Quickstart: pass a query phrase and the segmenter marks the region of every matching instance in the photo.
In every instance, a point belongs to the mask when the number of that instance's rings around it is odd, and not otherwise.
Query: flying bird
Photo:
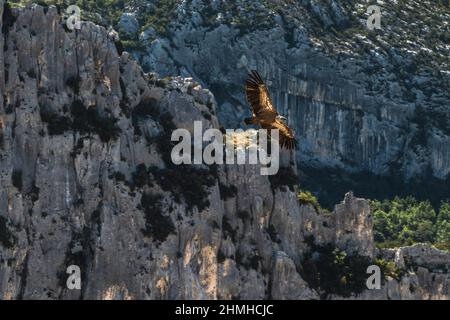
[[[287,149],[294,149],[297,144],[294,133],[284,122],[287,119],[279,114],[273,104],[268,90],[264,82],[259,74],[256,70],[252,70],[249,74],[246,83],[246,92],[247,100],[252,109],[253,115],[251,118],[247,118],[243,121],[248,125],[253,124],[259,124],[264,129],[268,130],[269,134],[271,129],[279,129],[279,143],[281,147],[285,147]]]

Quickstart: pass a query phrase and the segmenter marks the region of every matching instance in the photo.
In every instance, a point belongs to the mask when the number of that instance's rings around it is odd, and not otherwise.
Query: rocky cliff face
[[[33,6],[15,12],[5,11],[0,15],[0,87],[2,94],[0,100],[1,145],[0,150],[0,299],[240,299],[399,298],[449,299],[449,254],[423,246],[380,252],[374,249],[371,214],[367,201],[348,194],[332,213],[320,212],[311,205],[298,203],[295,175],[295,159],[283,153],[283,167],[278,175],[270,178],[261,176],[257,165],[203,166],[174,166],[169,159],[171,131],[176,127],[192,130],[194,120],[202,120],[204,129],[219,127],[214,96],[190,78],[160,79],[151,74],[145,74],[129,54],[119,52],[105,29],[84,21],[81,30],[70,32],[65,29],[55,7]],[[393,261],[401,272],[397,279],[387,277],[381,290],[349,292],[317,285],[317,261],[324,261],[337,252],[348,263],[362,271],[378,257]],[[78,265],[82,272],[82,290],[67,290],[65,270],[70,265]],[[5,10],[4,1],[0,0],[0,10]]]
[[[121,33],[139,40],[139,48],[133,51],[144,66],[164,76],[178,75],[191,76],[213,92],[218,102],[218,117],[226,127],[242,126],[242,120],[249,112],[242,87],[248,69],[258,69],[268,83],[275,103],[280,111],[287,116],[301,143],[297,155],[300,170],[306,173],[305,185],[315,185],[308,180],[319,179],[309,168],[328,168],[346,173],[365,172],[380,176],[396,176],[398,180],[423,178],[445,180],[450,172],[450,153],[446,146],[450,143],[449,46],[448,30],[449,7],[438,1],[412,1],[381,4],[382,14],[382,29],[370,31],[366,28],[368,3],[357,1],[318,1],[314,0],[292,1],[174,1],[162,11],[162,3],[133,2],[124,10],[140,21],[153,12],[166,12],[167,19],[151,20],[150,27],[142,27],[142,33]],[[118,26],[119,30],[130,30],[129,22],[121,21]],[[368,196],[373,196],[377,192],[372,190]]]

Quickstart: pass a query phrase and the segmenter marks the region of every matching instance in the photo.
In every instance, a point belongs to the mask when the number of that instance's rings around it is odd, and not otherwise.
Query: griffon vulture
[[[279,143],[281,147],[285,147],[287,149],[294,149],[298,145],[293,132],[284,122],[285,118],[279,114],[274,106],[270,97],[269,92],[264,82],[258,72],[253,69],[249,74],[246,83],[246,94],[248,102],[252,109],[253,117],[244,119],[244,121],[247,125],[252,124],[259,124],[264,129],[268,130],[269,134],[271,129],[279,129]]]

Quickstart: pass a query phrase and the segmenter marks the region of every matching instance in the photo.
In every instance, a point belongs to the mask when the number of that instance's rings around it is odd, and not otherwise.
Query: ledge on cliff
[[[347,256],[363,256],[373,261],[374,254],[371,214],[367,201],[348,194],[332,214],[319,214],[312,206],[299,204],[296,185],[271,184],[268,178],[259,174],[260,167],[256,165],[219,166],[215,170],[201,166],[178,172],[167,161],[170,131],[178,127],[193,131],[193,120],[201,120],[204,128],[220,128],[213,95],[191,79],[182,78],[160,79],[154,74],[145,74],[128,53],[118,51],[106,29],[85,21],[77,32],[69,32],[63,26],[57,8],[34,5],[14,12],[16,19],[0,37],[0,84],[2,91],[0,110],[2,137],[0,154],[0,298],[5,299],[277,299],[317,299],[324,296],[323,290],[307,283],[302,275],[306,255],[316,256],[314,247],[305,240],[312,235],[317,246],[333,246]],[[414,267],[400,280],[390,279],[380,291],[346,292],[356,298],[372,298],[379,295],[383,298],[448,298],[448,277],[422,265],[415,274]],[[67,266],[77,264],[82,272],[82,290],[68,290],[65,284]],[[413,250],[405,255],[414,259],[421,254]],[[285,155],[283,163],[290,165],[292,159]]]

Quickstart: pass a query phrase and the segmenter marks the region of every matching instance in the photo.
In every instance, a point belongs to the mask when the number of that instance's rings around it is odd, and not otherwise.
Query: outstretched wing
[[[281,148],[285,147],[287,149],[295,149],[297,145],[297,140],[296,142],[295,136],[293,132],[286,124],[279,120],[276,120],[270,124],[270,127],[264,129],[278,129],[279,131],[279,144]]]
[[[257,115],[261,112],[272,112],[276,115],[278,114],[276,109],[273,105],[269,92],[264,82],[258,72],[253,69],[249,74],[246,83],[246,92],[247,100],[251,106],[255,115]]]

